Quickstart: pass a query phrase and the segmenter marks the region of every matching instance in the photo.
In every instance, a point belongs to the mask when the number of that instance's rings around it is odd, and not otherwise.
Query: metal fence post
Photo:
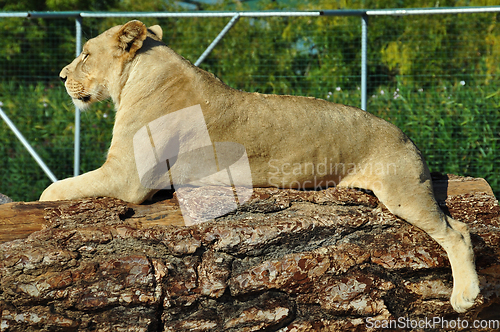
[[[241,15],[237,14],[236,14],[224,28],[203,53],[194,64],[195,66],[199,66],[212,51],[215,47],[224,37],[229,31],[238,21]]]
[[[53,174],[49,168],[43,161],[41,158],[31,146],[22,134],[8,117],[3,111],[0,106],[0,116],[14,133],[18,139],[24,146],[38,164],[50,179],[53,183],[54,182],[58,181],[54,174]]]
[[[367,111],[367,26],[368,16],[365,14],[361,16],[362,31],[361,34],[361,109]]]
[[[75,125],[74,148],[74,175],[75,177],[79,175],[80,171],[80,133],[81,129],[80,124],[80,112],[79,108],[75,106]],[[75,18],[76,32],[76,56],[78,57],[81,52],[82,44],[81,38],[82,36],[82,19],[80,15]]]

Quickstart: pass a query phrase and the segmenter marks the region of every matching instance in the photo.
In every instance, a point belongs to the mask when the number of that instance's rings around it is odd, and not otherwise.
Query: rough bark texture
[[[500,206],[493,195],[479,192],[449,196],[441,202],[444,210],[470,226],[482,291],[476,305],[466,314],[456,314],[448,303],[452,284],[449,264],[445,252],[426,234],[392,215],[370,194],[350,189],[331,188],[323,191],[303,191],[268,189],[255,189],[253,198],[233,213],[202,224],[191,226],[150,226],[134,220],[134,210],[124,202],[109,198],[89,199],[67,202],[44,209],[46,227],[28,237],[0,244],[0,297],[1,331],[281,331],[372,331],[374,318],[382,320],[398,319],[409,326],[416,321],[440,317],[449,321],[500,320]],[[175,196],[164,203],[171,211],[176,200]],[[211,197],[201,197],[195,204],[206,203]]]

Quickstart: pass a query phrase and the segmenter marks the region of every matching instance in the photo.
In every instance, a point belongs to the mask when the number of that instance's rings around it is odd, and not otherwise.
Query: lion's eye
[[[87,53],[83,55],[83,60],[81,61],[86,62],[87,58],[88,60],[89,54]]]

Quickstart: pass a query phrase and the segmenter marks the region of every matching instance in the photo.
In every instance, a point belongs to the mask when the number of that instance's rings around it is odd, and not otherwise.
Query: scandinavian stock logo
[[[159,190],[175,188],[180,207],[186,225],[203,222],[226,214],[234,210],[249,199],[252,193],[252,179],[247,154],[243,145],[232,142],[211,142],[200,104],[196,105],[163,116],[149,123],[138,130],[133,139],[135,160],[141,183],[146,188]],[[207,203],[214,205],[212,209],[205,204],[195,204],[200,198],[207,197]],[[231,193],[228,195],[220,195],[221,190]]]

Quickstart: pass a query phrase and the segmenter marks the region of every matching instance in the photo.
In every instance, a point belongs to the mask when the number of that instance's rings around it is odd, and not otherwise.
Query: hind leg
[[[409,163],[389,174],[376,175],[359,173],[349,178],[345,178],[339,185],[343,186],[365,188],[373,191],[378,198],[391,212],[424,231],[443,247],[448,256],[452,270],[453,280],[453,289],[450,301],[455,311],[464,312],[473,305],[475,299],[479,293],[479,280],[475,269],[474,258],[469,232],[466,225],[447,216],[440,209],[434,197],[430,175],[424,163]]]
[[[475,299],[479,293],[479,282],[474,263],[474,257],[469,232],[466,224],[457,221],[443,213],[435,200],[430,179],[424,180],[420,177],[418,181],[407,179],[392,179],[373,192],[391,212],[423,230],[445,249],[451,265],[453,278],[453,290],[450,301],[456,312],[464,312],[473,305]]]
[[[474,301],[480,291],[478,277],[475,269],[474,258],[468,227],[463,223],[457,221],[447,216],[446,217],[448,224],[451,228],[460,233],[455,243],[462,243],[464,244],[452,246],[449,250],[446,250],[450,259],[451,264],[454,278],[454,285],[452,295],[450,301],[454,309],[458,312],[464,312],[474,304]],[[455,275],[460,277],[455,278]],[[454,256],[452,261],[452,255]]]

